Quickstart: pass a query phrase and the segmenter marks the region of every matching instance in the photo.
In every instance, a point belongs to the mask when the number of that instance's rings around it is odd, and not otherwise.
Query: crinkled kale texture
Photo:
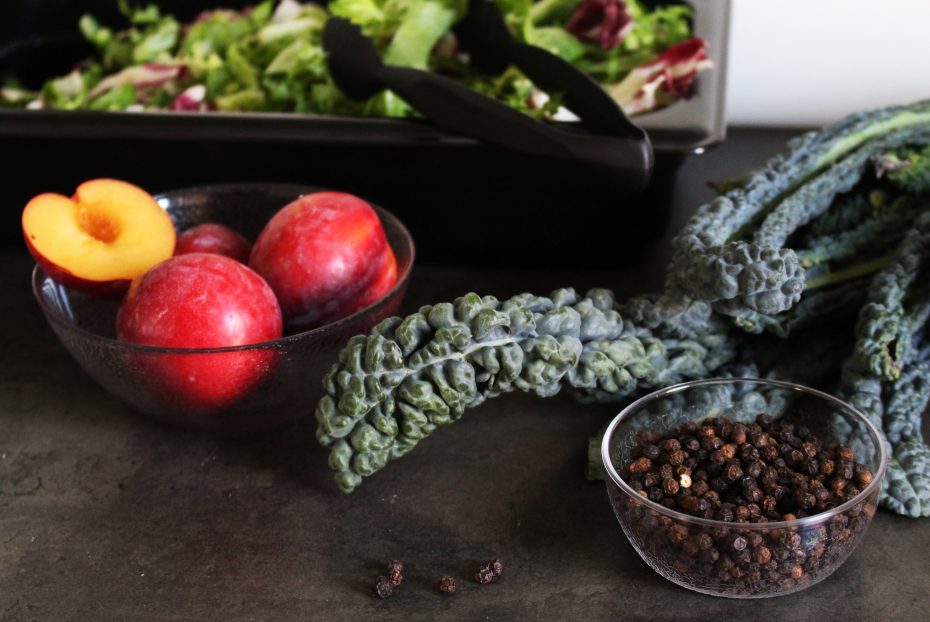
[[[545,397],[565,389],[582,401],[614,401],[682,381],[717,376],[763,376],[809,383],[844,396],[886,433],[891,459],[882,501],[887,508],[911,516],[930,516],[930,453],[920,434],[920,420],[930,398],[930,340],[926,326],[930,310],[930,202],[922,184],[902,181],[905,173],[919,180],[930,142],[930,101],[853,115],[830,128],[798,137],[782,154],[700,210],[676,238],[664,292],[617,302],[609,291],[594,289],[582,295],[566,288],[545,296],[522,294],[503,301],[470,293],[452,302],[425,306],[407,317],[386,319],[369,333],[352,338],[323,382],[327,393],[316,409],[318,440],[327,447],[339,487],[348,493],[394,458],[404,455],[438,426],[455,422],[466,410],[502,393],[521,389]],[[598,474],[593,440],[589,476]],[[889,167],[889,154],[909,164]]]
[[[726,324],[705,319],[705,329],[692,338],[663,339],[659,335],[672,320],[661,321],[652,331],[623,321],[610,291],[592,289],[584,297],[567,288],[544,297],[522,294],[505,301],[469,294],[449,303],[426,306],[403,319],[391,318],[378,325],[369,336],[355,336],[340,354],[340,360],[324,381],[328,395],[317,405],[318,440],[331,448],[330,462],[342,490],[351,491],[367,476],[384,467],[388,461],[404,454],[439,426],[457,420],[467,409],[499,394],[516,390],[531,391],[544,398],[566,388],[585,401],[617,400],[640,391],[706,376],[733,356]]]

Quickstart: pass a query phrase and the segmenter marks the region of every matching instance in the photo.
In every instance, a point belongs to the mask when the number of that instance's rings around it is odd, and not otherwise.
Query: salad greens
[[[78,23],[82,35],[95,46],[98,54],[66,75],[48,80],[37,93],[8,78],[0,92],[0,105],[71,110],[285,111],[341,115],[408,116],[416,113],[393,93],[383,92],[362,103],[349,99],[337,88],[329,74],[320,35],[330,14],[350,19],[374,40],[386,63],[438,71],[537,118],[558,112],[560,95],[541,92],[515,67],[496,77],[477,73],[458,49],[452,27],[465,13],[468,0],[333,0],[327,7],[290,0],[266,0],[240,11],[224,9],[203,12],[186,25],[152,5],[132,6],[128,0],[119,1],[130,28],[117,31],[87,14]],[[691,38],[689,6],[677,5],[649,8],[640,0],[495,0],[512,32],[522,40],[544,48],[576,64],[606,86],[629,112],[644,112],[688,95],[695,73],[709,67],[703,40]]]

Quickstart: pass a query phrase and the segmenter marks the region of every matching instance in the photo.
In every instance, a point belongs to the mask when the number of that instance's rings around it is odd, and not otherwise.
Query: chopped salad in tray
[[[459,48],[451,28],[465,12],[466,0],[334,0],[326,6],[294,0],[265,1],[242,10],[217,9],[201,13],[191,23],[182,23],[153,5],[136,7],[120,2],[130,28],[119,31],[86,14],[79,22],[80,31],[98,52],[65,75],[49,79],[37,92],[23,87],[14,76],[6,77],[0,90],[0,105],[38,109],[118,111],[214,111],[291,112],[342,115],[405,117],[417,114],[405,102],[388,90],[362,102],[351,100],[336,87],[328,71],[320,34],[331,14],[351,20],[376,41],[386,63],[439,72],[462,81],[482,93],[538,118],[561,118],[560,94],[541,92],[513,66],[497,77],[475,71]],[[570,61],[604,85],[629,115],[661,108],[691,94],[696,73],[711,67],[704,41],[691,35],[691,8],[681,3],[655,7],[638,0],[494,0],[514,35]]]

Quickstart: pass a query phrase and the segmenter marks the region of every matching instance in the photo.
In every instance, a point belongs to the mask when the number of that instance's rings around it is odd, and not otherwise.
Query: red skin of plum
[[[133,283],[119,310],[117,318],[117,338],[131,343],[170,348],[208,348],[244,345],[276,339],[282,335],[282,319],[280,309],[272,290],[259,275],[233,259],[216,254],[192,253],[171,258],[159,264]],[[132,352],[130,366],[138,371],[140,380],[156,395],[175,406],[194,413],[209,413],[232,405],[250,393],[270,376],[277,358],[277,351],[273,347],[230,352],[181,354]]]
[[[250,267],[264,277],[276,294],[289,329],[302,330],[315,327],[349,315],[375,302],[395,285],[397,278],[396,263],[378,216],[368,203],[350,194],[334,192],[321,192],[304,196],[281,209],[268,223],[256,239],[249,262]]]
[[[178,235],[174,252],[175,256],[184,254],[197,253],[211,253],[229,257],[244,264],[248,262],[251,246],[247,239],[233,229],[217,223],[202,223],[184,231]]]

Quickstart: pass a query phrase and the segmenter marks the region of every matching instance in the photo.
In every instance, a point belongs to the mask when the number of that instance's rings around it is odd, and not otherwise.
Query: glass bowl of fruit
[[[311,414],[322,391],[321,380],[350,336],[367,332],[381,320],[396,313],[406,289],[415,254],[413,240],[404,225],[390,213],[350,195],[303,186],[274,184],[227,184],[183,189],[151,197],[136,187],[111,179],[84,183],[72,197],[41,195],[28,204],[22,220],[26,242],[38,262],[33,274],[33,293],[55,334],[84,370],[106,390],[145,415],[185,428],[232,434],[270,428]]]
[[[784,382],[748,379],[711,379],[678,385],[646,395],[626,408],[609,424],[601,446],[609,498],[619,523],[635,550],[652,569],[672,582],[697,592],[734,598],[762,598],[797,592],[825,579],[843,563],[860,542],[875,513],[887,460],[882,434],[863,414],[839,399],[812,389]]]

